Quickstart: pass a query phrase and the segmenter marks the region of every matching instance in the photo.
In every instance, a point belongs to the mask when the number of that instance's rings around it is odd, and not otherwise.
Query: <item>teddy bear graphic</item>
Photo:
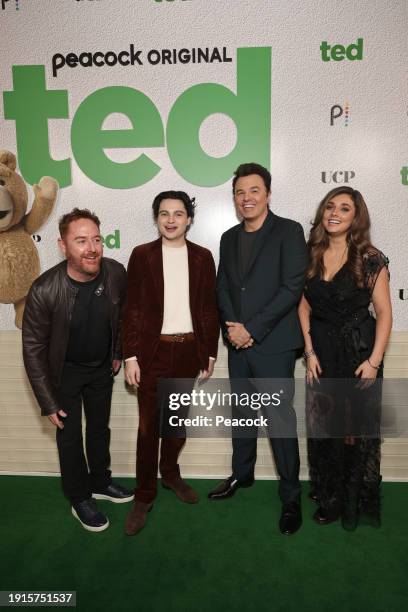
[[[49,217],[56,201],[59,186],[57,180],[46,176],[41,178],[38,184],[33,186],[35,198],[30,212],[26,214],[28,199],[28,194],[25,182],[16,171],[16,156],[8,151],[0,150],[0,303],[13,304],[15,309],[15,325],[21,329],[26,296],[34,280],[40,275],[40,261],[32,236],[46,221]]]

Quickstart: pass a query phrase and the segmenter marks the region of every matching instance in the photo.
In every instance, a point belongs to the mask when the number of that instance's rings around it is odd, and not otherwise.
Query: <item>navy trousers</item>
[[[296,417],[292,402],[293,397],[288,393],[280,408],[284,413],[284,425],[285,437],[280,438],[272,434],[270,441],[277,471],[280,478],[279,493],[282,503],[299,502],[301,490],[299,478],[299,450],[296,432]],[[266,355],[258,354],[254,348],[238,350],[229,348],[229,372],[232,386],[234,386],[234,379],[240,379],[239,386],[245,385],[244,379],[281,379],[293,383],[296,354],[294,350],[276,354]],[[243,482],[253,480],[257,453],[257,431],[254,427],[254,437],[248,437],[248,433],[243,437],[234,437],[232,441],[233,449],[232,465],[233,477]],[[255,380],[252,391],[257,391]],[[284,385],[290,389],[292,385]],[[251,386],[249,380],[247,386]]]

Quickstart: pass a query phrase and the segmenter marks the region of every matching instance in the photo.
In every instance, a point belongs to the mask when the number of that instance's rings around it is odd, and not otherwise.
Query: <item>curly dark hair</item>
[[[170,190],[168,191],[164,191],[158,194],[154,199],[152,206],[153,211],[154,219],[158,218],[160,206],[161,202],[165,199],[173,199],[182,201],[184,205],[188,217],[192,220],[194,219],[195,210],[196,206],[195,202],[195,198],[190,198],[187,193],[183,191],[178,191]]]

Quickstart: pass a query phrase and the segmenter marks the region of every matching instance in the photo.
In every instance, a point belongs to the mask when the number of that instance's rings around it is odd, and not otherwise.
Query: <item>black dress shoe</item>
[[[302,519],[301,510],[300,504],[296,502],[290,502],[283,505],[282,512],[279,523],[279,528],[282,534],[290,535],[296,532],[300,527],[302,523]]]
[[[96,532],[103,531],[109,526],[109,522],[107,518],[98,508],[95,501],[92,499],[87,499],[72,505],[72,513],[75,518],[77,518],[84,528],[89,531]]]
[[[309,499],[311,499],[313,502],[318,503],[319,499],[318,495],[316,491],[317,490],[311,489],[308,495]]]
[[[252,486],[254,480],[244,481],[240,481],[232,476],[225,480],[220,483],[217,487],[208,494],[208,498],[211,500],[221,500],[226,499],[233,496],[238,488],[246,488]]]
[[[317,524],[324,525],[329,524],[338,520],[340,515],[340,509],[334,508],[326,509],[322,507],[318,507],[318,508],[313,515],[313,519]]]
[[[112,481],[105,489],[101,489],[97,491],[93,492],[92,497],[98,499],[107,500],[111,501],[115,503],[123,503],[131,501],[134,499],[134,493],[121,485]]]

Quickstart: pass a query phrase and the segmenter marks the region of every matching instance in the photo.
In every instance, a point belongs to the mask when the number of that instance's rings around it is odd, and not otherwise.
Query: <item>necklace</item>
[[[346,244],[345,248],[340,257],[337,263],[337,267],[336,272],[331,276],[332,277],[325,282],[330,282],[335,277],[342,267],[342,263],[346,253],[348,249],[348,244]],[[325,271],[327,271],[326,265],[325,267]]]

